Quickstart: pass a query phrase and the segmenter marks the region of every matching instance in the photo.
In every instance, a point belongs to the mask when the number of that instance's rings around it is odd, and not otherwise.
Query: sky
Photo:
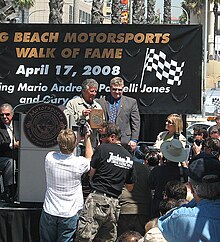
[[[181,3],[184,0],[171,0],[171,6],[174,6],[172,7],[171,8],[171,16],[174,17],[178,17],[182,14]],[[158,9],[160,9],[160,12],[163,13],[163,0],[156,0],[155,11],[157,12]]]

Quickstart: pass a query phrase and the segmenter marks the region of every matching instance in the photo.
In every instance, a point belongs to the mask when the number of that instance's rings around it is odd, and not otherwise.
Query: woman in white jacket
[[[166,131],[161,132],[158,134],[157,139],[154,145],[156,147],[154,148],[160,149],[160,147],[164,140],[165,141],[169,141],[173,139],[174,138],[178,138],[182,143],[184,148],[186,144],[186,138],[182,135],[183,129],[183,121],[181,116],[177,114],[170,114],[167,118],[165,127]]]

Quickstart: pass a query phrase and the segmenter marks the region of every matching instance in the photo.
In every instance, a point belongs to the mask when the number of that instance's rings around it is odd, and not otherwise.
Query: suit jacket
[[[9,135],[5,126],[1,121],[0,124],[0,157],[6,157],[13,158],[17,160],[18,152],[18,150],[16,149],[12,150],[9,146],[11,142],[11,140]]]
[[[135,99],[125,96],[122,95],[119,106],[116,119],[116,123],[120,128],[122,133],[122,137],[121,142],[124,143],[128,143],[131,139],[138,140],[139,136],[140,128],[140,116],[138,107],[137,102]],[[109,96],[99,99],[98,101],[102,107],[104,111],[105,119],[105,121],[109,121],[110,113],[110,96]]]

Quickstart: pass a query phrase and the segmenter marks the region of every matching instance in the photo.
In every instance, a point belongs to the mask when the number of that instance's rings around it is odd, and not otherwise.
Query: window
[[[74,23],[74,7],[70,5],[69,6],[69,22],[70,24]]]
[[[81,10],[79,10],[79,23],[84,24],[89,24],[91,21],[91,15],[88,13]]]
[[[107,5],[105,6],[110,7],[111,7],[111,0],[107,0]]]

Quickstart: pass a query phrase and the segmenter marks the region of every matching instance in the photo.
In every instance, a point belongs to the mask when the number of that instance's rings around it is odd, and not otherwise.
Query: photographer
[[[190,159],[197,155],[202,151],[203,151],[205,139],[208,137],[208,133],[206,129],[204,128],[199,127],[195,127],[194,130],[193,137],[190,137],[188,140],[189,143],[191,143],[191,148],[189,157]]]

